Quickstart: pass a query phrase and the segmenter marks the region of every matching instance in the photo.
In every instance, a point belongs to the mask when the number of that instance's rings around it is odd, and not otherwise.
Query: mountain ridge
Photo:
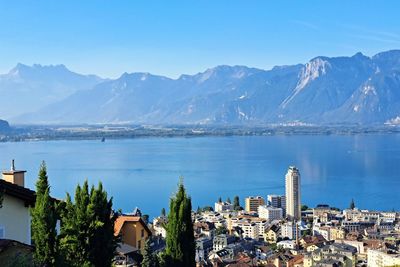
[[[41,123],[45,124],[80,123],[203,124],[252,124],[287,123],[332,124],[342,123],[357,124],[381,124],[397,122],[400,115],[400,50],[390,50],[368,57],[359,52],[351,56],[330,57],[318,56],[303,64],[279,66],[266,70],[237,65],[233,66],[221,65],[192,75],[184,74],[175,79],[148,73],[124,73],[118,79],[102,81],[94,85],[89,90],[78,90],[65,98],[41,108],[35,112],[30,112],[14,117],[12,121],[19,123]]]

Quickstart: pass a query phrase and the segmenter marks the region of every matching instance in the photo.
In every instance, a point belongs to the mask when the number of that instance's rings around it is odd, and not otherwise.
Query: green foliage
[[[145,214],[146,215],[142,215],[142,219],[146,225],[149,223],[149,215]]]
[[[231,204],[231,199],[228,197],[226,201],[227,203]]]
[[[306,205],[301,205],[301,211],[305,211],[308,210],[309,207]]]
[[[144,250],[142,264],[141,262],[141,267],[158,267],[159,265],[159,263],[158,258],[156,254],[152,252],[151,247],[151,238],[148,238],[145,244]]]
[[[222,198],[220,196],[218,199],[219,204],[220,203],[222,202]]]
[[[188,267],[195,267],[195,244],[194,239],[193,224],[191,216],[192,207],[191,204],[191,199],[186,193],[183,183],[180,182],[177,194],[170,199],[170,210],[168,216],[168,222],[166,230],[167,231],[166,244],[166,250],[163,256],[163,266]]]
[[[165,208],[162,208],[161,213],[162,216],[166,216],[166,212]]]
[[[87,180],[82,187],[78,185],[75,192],[74,204],[69,194],[67,194],[66,201],[61,216],[60,250],[63,256],[63,263],[68,266],[111,266],[111,264],[117,244],[117,240],[114,236],[114,228],[115,216],[112,210],[112,199],[107,199],[107,194],[103,189],[101,182],[97,188],[91,187],[90,192]]]
[[[219,226],[216,230],[216,235],[225,234],[229,233],[228,232],[227,228],[224,226]]]
[[[235,196],[234,198],[233,205],[233,209],[236,211],[243,210],[243,209],[240,205],[240,203],[239,196]]]
[[[48,182],[47,171],[45,162],[42,162],[40,168],[36,185],[36,200],[34,208],[31,209],[31,215],[32,239],[35,247],[34,256],[35,261],[38,265],[51,266],[55,266],[57,257],[56,234],[56,226],[57,218],[54,201],[50,196],[50,187]]]

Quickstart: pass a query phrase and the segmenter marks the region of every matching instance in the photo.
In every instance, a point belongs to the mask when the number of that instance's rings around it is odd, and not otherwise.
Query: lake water
[[[400,135],[383,135],[328,136],[324,135],[290,136],[171,138],[157,138],[122,140],[90,141],[64,141],[0,143],[0,170],[9,169],[11,159],[15,158],[17,169],[27,169],[26,185],[33,189],[41,160],[47,161],[52,196],[63,198],[66,192],[73,192],[77,183],[81,183],[86,179],[96,184],[101,180],[108,193],[114,198],[114,208],[128,212],[138,207],[146,214],[157,216],[163,207],[168,208],[169,198],[175,190],[180,176],[184,176],[184,182],[192,199],[193,207],[211,205],[221,196],[224,200],[239,195],[243,206],[244,197],[252,195],[284,194],[284,176],[289,165],[296,165],[300,170],[302,178],[302,202],[310,206],[323,203],[346,209],[353,197],[358,207],[367,209],[400,210]]]

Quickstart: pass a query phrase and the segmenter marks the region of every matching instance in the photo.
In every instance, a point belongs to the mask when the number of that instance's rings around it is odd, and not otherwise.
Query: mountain
[[[81,75],[70,71],[63,65],[47,66],[37,65],[29,66],[22,64],[17,64],[9,73],[0,75],[0,97],[4,100],[0,106],[0,116],[4,118],[11,118],[27,112],[32,112],[49,104],[59,101],[72,94],[80,90],[85,90],[90,89],[95,85],[104,80],[94,75]]]
[[[89,90],[79,90],[62,100],[41,109],[15,118],[15,122],[37,123],[134,123],[197,124],[195,123],[249,125],[271,123],[296,123],[329,124],[335,123],[368,124],[400,123],[400,50],[392,50],[369,57],[359,53],[349,57],[315,57],[305,64],[286,66],[278,66],[268,70],[257,69],[244,66],[218,66],[194,75],[183,75],[176,79],[144,73],[124,74],[117,79],[101,82]]]
[[[9,131],[10,131],[10,127],[8,122],[3,120],[0,120],[0,133],[5,133]]]

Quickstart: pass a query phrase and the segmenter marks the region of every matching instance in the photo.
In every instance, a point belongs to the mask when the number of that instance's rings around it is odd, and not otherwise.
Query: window
[[[5,227],[4,226],[0,226],[0,238],[5,238]]]
[[[139,240],[138,243],[138,248],[140,251],[141,247],[141,240]]]
[[[144,235],[144,229],[142,229],[141,232],[141,236],[143,239]]]

